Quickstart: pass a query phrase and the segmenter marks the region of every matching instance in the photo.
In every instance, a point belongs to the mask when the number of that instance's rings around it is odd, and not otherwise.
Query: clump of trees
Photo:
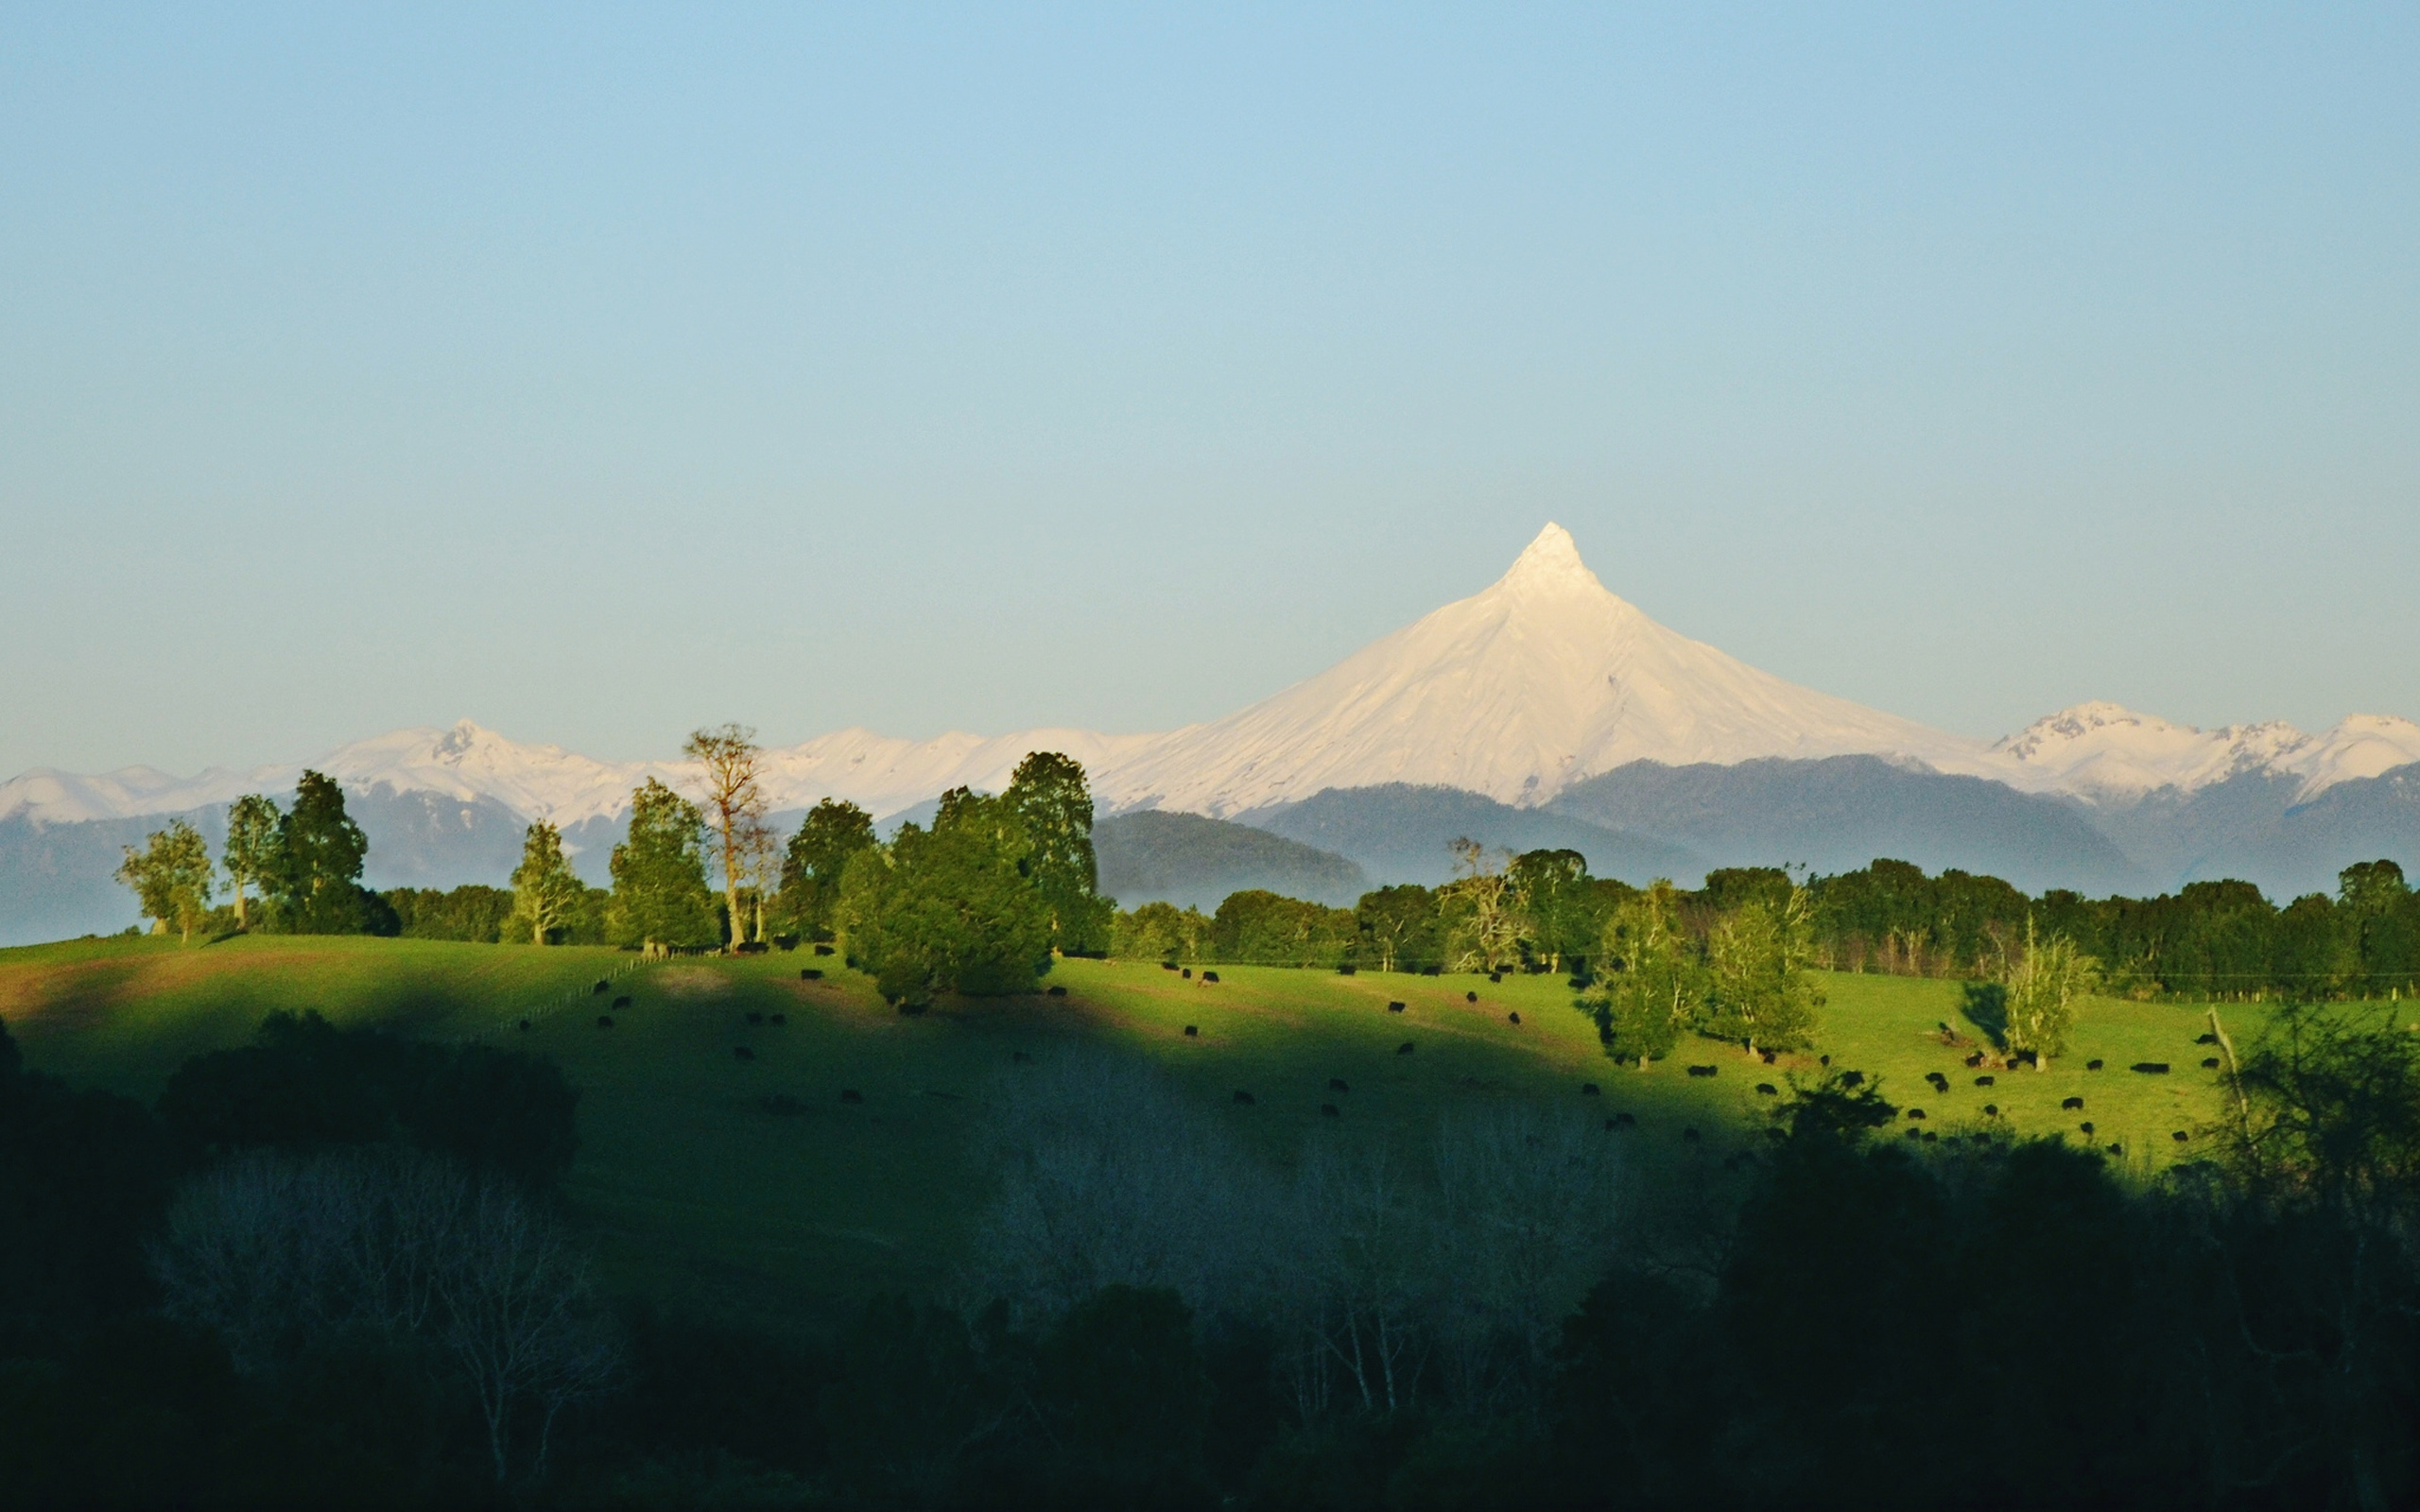
[[[368,841],[347,813],[341,785],[322,773],[306,769],[300,780],[291,810],[283,812],[264,795],[245,795],[231,806],[223,860],[233,890],[230,929],[254,928],[248,887],[259,890],[264,904],[258,926],[276,933],[322,934],[395,933],[396,921],[385,901],[360,885]],[[159,933],[173,928],[189,943],[192,932],[216,924],[208,905],[216,891],[216,869],[201,836],[181,818],[150,836],[142,852],[129,848],[116,878],[132,889]]]

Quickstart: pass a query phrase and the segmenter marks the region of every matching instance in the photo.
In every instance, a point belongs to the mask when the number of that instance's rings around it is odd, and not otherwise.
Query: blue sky
[[[1671,626],[1793,679],[1954,730],[1997,735],[2066,702],[2105,696],[2198,724],[2420,709],[2420,10],[2394,8],[1213,9],[9,7],[0,31],[0,769],[262,762],[458,716],[609,757],[666,754],[692,725],[735,717],[784,742],[853,723],[909,735],[1046,724],[1151,730],[1224,713],[1492,579],[1547,519],[1561,520],[1608,585]]]

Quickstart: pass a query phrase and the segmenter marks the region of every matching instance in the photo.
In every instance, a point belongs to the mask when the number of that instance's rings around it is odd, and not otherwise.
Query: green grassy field
[[[1425,1134],[1445,1113],[1504,1099],[1545,1099],[1639,1122],[1619,1134],[1647,1159],[1709,1160],[1753,1141],[1772,1100],[1754,1090],[1820,1072],[1812,1054],[1768,1066],[1705,1040],[1644,1073],[1609,1064],[1560,977],[1365,976],[1225,966],[1212,986],[1144,963],[1063,961],[1049,980],[1067,995],[944,1005],[912,1019],[885,1008],[864,979],[805,954],[649,964],[619,952],[352,938],[245,937],[184,949],[164,938],[112,939],[0,951],[0,1012],[35,1069],[149,1099],[188,1055],[245,1041],[269,1010],[316,1008],[333,1020],[435,1038],[479,1038],[555,1057],[581,1091],[580,1154],[565,1192],[596,1234],[616,1285],[706,1311],[819,1319],[872,1291],[937,1285],[964,1252],[985,1194],[986,1107],[1023,1068],[1076,1044],[1108,1045],[1150,1059],[1272,1162],[1291,1161],[1315,1128]],[[1924,1127],[1943,1136],[1987,1126],[2075,1139],[2121,1143],[2128,1165],[2147,1172],[2193,1152],[2170,1137],[2217,1114],[2215,1076],[2200,1068],[2204,1011],[2184,1005],[2095,1002],[2069,1054],[2045,1072],[2001,1071],[1986,1089],[1936,1030],[1945,1020],[1971,1038],[1957,983],[1834,974],[1817,1051],[1878,1078],[1893,1102],[1926,1108]],[[2259,1008],[2223,1010],[2238,1039],[2257,1031]],[[607,1031],[596,1018],[622,994],[633,1000]],[[2171,1064],[2166,1077],[2129,1073],[2142,1059]],[[1935,1069],[1951,1080],[1945,1097],[1920,1080]],[[1718,1067],[1714,1078],[1688,1078],[1688,1062]],[[823,968],[828,981],[801,982],[803,966]]]

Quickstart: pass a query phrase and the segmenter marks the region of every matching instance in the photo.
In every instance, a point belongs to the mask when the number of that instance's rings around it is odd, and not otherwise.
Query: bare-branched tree
[[[762,754],[752,729],[731,723],[694,731],[683,747],[685,755],[700,764],[707,820],[719,833],[719,856],[732,947],[744,942],[745,928],[738,897],[750,874],[750,836],[765,817],[766,797],[759,782]]]

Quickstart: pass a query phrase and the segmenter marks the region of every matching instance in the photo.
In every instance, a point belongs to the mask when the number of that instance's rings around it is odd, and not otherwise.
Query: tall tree
[[[1810,1042],[1816,1013],[1824,999],[1807,971],[1813,954],[1811,912],[1804,888],[1789,887],[1777,909],[1762,898],[1750,897],[1720,919],[1708,935],[1708,1034],[1739,1041],[1752,1056],[1761,1047],[1777,1050],[1802,1048]]]
[[[347,934],[362,932],[366,919],[360,881],[368,847],[362,830],[348,816],[342,789],[332,778],[305,769],[298,785],[294,807],[280,819],[277,886],[285,928],[299,934]]]
[[[719,857],[732,946],[744,941],[744,926],[738,895],[749,869],[750,835],[763,820],[766,803],[760,782],[761,748],[754,743],[755,730],[728,722],[718,728],[695,730],[683,747],[684,754],[700,765],[707,816],[719,834]]]
[[[854,803],[828,798],[817,802],[787,844],[779,881],[784,909],[802,931],[813,934],[830,930],[844,871],[853,856],[877,845],[873,821],[867,812]]]
[[[891,1001],[919,1004],[944,990],[978,996],[1028,992],[1051,966],[1051,918],[1027,868],[1031,844],[1008,800],[958,788],[943,795],[932,830],[905,824],[890,845],[859,851],[845,871],[838,918],[848,951]]]
[[[1585,954],[1601,930],[1602,918],[1596,908],[1584,856],[1571,850],[1539,850],[1521,854],[1507,870],[1518,913],[1534,953],[1545,957],[1549,970],[1561,971],[1566,957]]]
[[[1643,1072],[1651,1060],[1669,1056],[1683,1031],[1695,1028],[1704,1015],[1705,970],[1696,945],[1680,920],[1677,892],[1669,882],[1659,878],[1645,891],[1621,903],[1607,923],[1595,958],[1602,964],[1599,994],[1580,1000],[1579,1005],[1594,1019],[1606,1052],[1616,1060],[1634,1060]]]
[[[715,934],[703,859],[704,822],[697,806],[651,777],[633,792],[628,838],[614,849],[609,862],[614,884],[610,916],[615,942],[644,947],[651,955],[668,947],[712,943]]]
[[[1441,919],[1437,898],[1427,889],[1412,883],[1381,887],[1362,896],[1354,909],[1357,926],[1365,945],[1363,955],[1384,972],[1442,963],[1443,942]]]
[[[223,863],[232,882],[237,929],[248,928],[246,887],[248,884],[267,893],[279,870],[279,827],[282,816],[274,802],[264,795],[251,794],[236,799],[228,815]]]
[[[563,852],[560,832],[552,824],[542,820],[527,826],[523,859],[510,877],[514,899],[513,922],[529,931],[534,945],[544,946],[548,932],[561,928],[585,901],[585,886],[572,870]]]
[[[1095,811],[1083,765],[1062,752],[1030,752],[1016,767],[1003,798],[1020,821],[1031,847],[1027,868],[1051,914],[1054,944],[1063,953],[1105,950],[1115,905],[1098,895],[1098,867],[1092,837]]]
[[[2045,1069],[2049,1058],[2064,1051],[2082,1002],[2100,986],[2100,962],[2083,953],[2063,934],[2041,938],[2029,919],[2024,954],[2005,973],[2005,1039],[2011,1051],[2031,1052],[2036,1071]]]
[[[152,833],[143,852],[127,846],[116,879],[135,891],[146,915],[155,919],[155,933],[176,927],[185,943],[207,907],[214,889],[213,869],[206,841],[180,817],[163,831]]]

